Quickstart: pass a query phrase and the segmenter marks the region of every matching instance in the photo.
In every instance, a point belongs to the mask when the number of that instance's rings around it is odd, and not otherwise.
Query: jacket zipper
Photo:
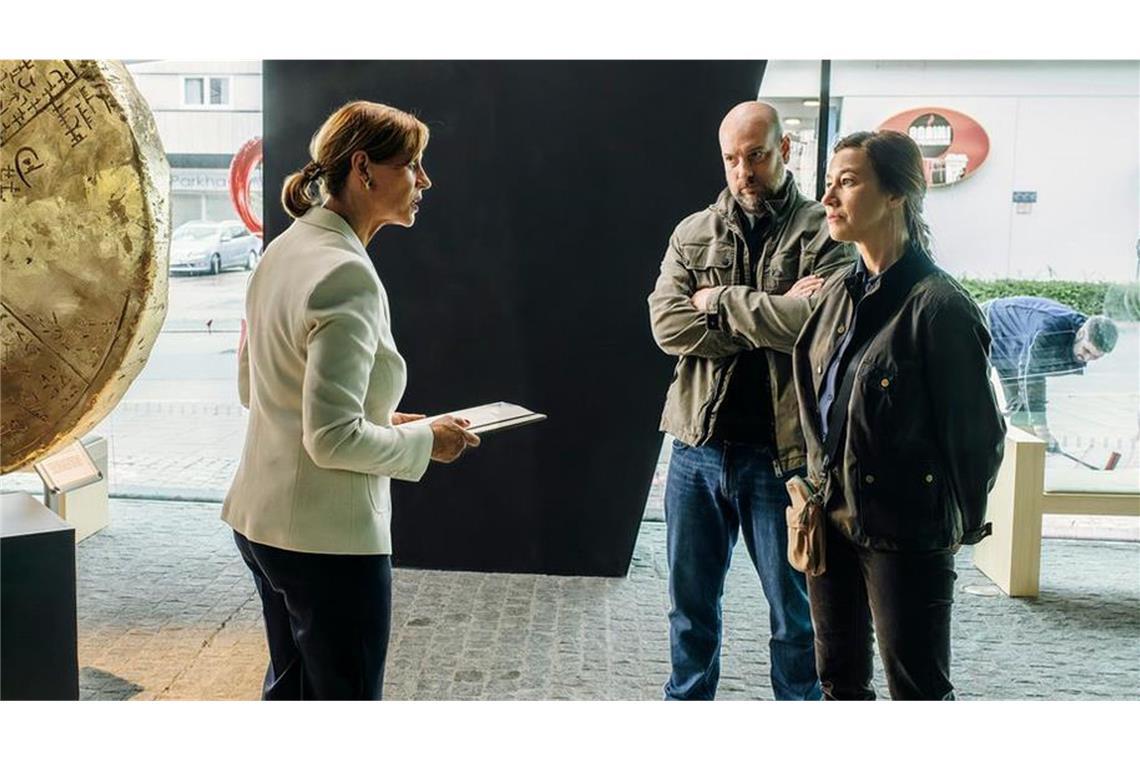
[[[773,367],[770,353],[765,356],[768,367],[771,407],[771,430],[773,450],[772,460],[774,473],[777,478],[783,478],[784,471],[780,461],[780,451],[776,421],[776,392]],[[797,208],[795,198],[790,203],[777,234],[769,239],[773,241],[780,239],[792,219]],[[762,279],[768,258],[766,249],[761,256],[761,262],[765,267],[757,266],[757,289],[762,291]],[[765,249],[769,248],[766,244]]]

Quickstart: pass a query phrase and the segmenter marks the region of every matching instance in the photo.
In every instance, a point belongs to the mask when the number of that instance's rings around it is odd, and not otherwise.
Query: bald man
[[[811,309],[807,297],[819,288],[827,274],[853,261],[854,251],[829,239],[823,206],[801,195],[786,167],[790,145],[774,107],[754,100],[734,106],[720,125],[719,142],[727,186],[711,206],[684,219],[672,233],[649,304],[653,337],[662,350],[678,358],[674,379],[666,397],[660,429],[675,437],[666,485],[665,504],[671,610],[669,614],[672,672],[664,688],[665,699],[714,699],[718,683],[723,585],[738,535],[741,531],[770,607],[771,682],[776,699],[820,699],[809,606],[804,578],[786,562],[786,479],[805,472],[805,448],[793,384],[790,350]]]

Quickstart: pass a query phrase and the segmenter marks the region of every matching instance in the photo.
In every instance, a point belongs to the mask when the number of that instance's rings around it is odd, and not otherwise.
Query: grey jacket
[[[854,260],[851,248],[829,238],[823,206],[800,195],[789,172],[769,212],[774,216],[770,234],[763,242],[759,262],[751,262],[743,233],[737,223],[737,204],[726,187],[712,206],[683,219],[671,236],[653,292],[648,297],[652,333],[657,344],[666,353],[678,357],[673,380],[668,390],[659,429],[690,445],[702,445],[709,440],[739,355],[746,350],[766,349],[770,387],[756,390],[771,394],[778,471],[801,467],[805,462],[805,448],[793,382],[790,351],[812,307],[807,299],[782,296],[799,279],[812,273],[824,276]],[[705,313],[697,310],[689,300],[696,291],[707,286],[716,288]],[[756,288],[745,286],[745,270],[738,270],[737,259],[760,272]]]

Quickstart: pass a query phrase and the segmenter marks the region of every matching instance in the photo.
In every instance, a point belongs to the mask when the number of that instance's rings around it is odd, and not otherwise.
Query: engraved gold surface
[[[122,64],[100,61],[5,61],[0,61],[0,447],[0,474],[36,460],[92,429],[115,406],[144,365],[164,319],[167,305],[170,171],[149,109]]]

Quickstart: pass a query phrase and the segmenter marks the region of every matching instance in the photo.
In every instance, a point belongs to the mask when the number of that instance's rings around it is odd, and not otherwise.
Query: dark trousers
[[[389,638],[391,602],[391,563],[389,555],[333,555],[296,552],[254,543],[235,531],[234,540],[251,573],[262,602],[270,659],[263,686],[263,700],[381,700],[386,652]]]
[[[821,576],[807,579],[815,636],[816,661],[825,700],[868,700],[876,698],[871,683],[873,671],[872,635],[877,640],[891,697],[895,700],[936,700],[955,699],[949,674],[951,657],[950,640],[951,607],[956,576],[953,551],[905,552],[875,551],[859,547],[829,526],[827,537],[826,572]]]

